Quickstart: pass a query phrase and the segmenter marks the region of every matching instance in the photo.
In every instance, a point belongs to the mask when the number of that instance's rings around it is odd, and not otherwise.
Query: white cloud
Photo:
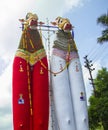
[[[12,63],[9,63],[8,67],[6,68],[5,69],[4,73],[2,73],[2,75],[0,77],[0,85],[1,83],[0,92],[0,100],[1,98],[0,103],[1,105],[0,106],[4,106],[6,104],[11,102],[11,95],[10,91],[11,93],[11,88],[12,74]]]
[[[84,0],[65,0],[65,5],[67,9],[72,9],[74,7],[79,7],[83,5]]]
[[[0,77],[0,85],[1,83],[0,92],[0,116],[1,114],[0,119],[0,123],[1,121],[0,125],[0,129],[3,130],[12,130],[12,108],[11,110],[12,104],[12,99],[11,88],[12,90],[11,86],[12,87],[11,83],[12,79],[11,80],[12,68],[12,63],[9,63],[9,64],[5,70]]]
[[[0,118],[0,123],[1,121],[0,125],[0,129],[3,130],[12,130],[12,118],[11,109],[10,111],[6,111],[6,107],[2,109],[0,109],[1,110],[0,115],[1,115]],[[7,108],[9,109],[8,105]]]

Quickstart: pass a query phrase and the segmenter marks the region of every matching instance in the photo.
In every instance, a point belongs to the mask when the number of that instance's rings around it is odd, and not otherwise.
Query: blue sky
[[[24,18],[27,12],[31,12],[36,13],[38,14],[40,22],[42,19],[46,24],[46,17],[47,19],[48,17],[49,21],[54,21],[57,16],[62,16],[70,19],[71,23],[75,26],[74,31],[75,35],[75,39],[79,53],[80,58],[82,66],[84,77],[85,86],[87,94],[87,100],[91,94],[92,90],[92,86],[89,83],[88,79],[89,75],[88,71],[84,66],[84,61],[83,57],[88,54],[88,58],[93,61],[93,66],[97,70],[93,71],[93,77],[94,79],[96,75],[98,70],[102,67],[107,67],[108,65],[108,59],[107,61],[108,53],[108,44],[106,43],[102,45],[97,44],[97,37],[101,35],[101,32],[103,28],[103,27],[99,25],[98,26],[96,21],[99,16],[107,12],[108,8],[108,0],[53,0],[43,0],[7,0],[3,0],[0,4],[0,37],[1,35],[0,42],[0,85],[1,83],[0,92],[0,130],[12,130],[12,107],[11,109],[12,101],[12,92],[11,94],[12,88],[12,84],[11,86],[12,78],[12,66],[14,55],[18,45],[20,38],[21,34],[20,23],[18,20],[20,18]],[[45,35],[46,37],[47,39],[47,35]]]
[[[97,44],[97,36],[98,38],[101,34],[102,27],[96,23],[98,22],[96,21],[99,16],[107,12],[108,8],[108,1],[106,0],[90,0],[87,2],[86,0],[83,6],[78,8],[75,8],[69,12],[70,13],[64,14],[69,18],[70,18],[72,22],[75,27],[75,37],[76,43],[79,49],[81,56],[82,56],[86,55],[91,48]]]

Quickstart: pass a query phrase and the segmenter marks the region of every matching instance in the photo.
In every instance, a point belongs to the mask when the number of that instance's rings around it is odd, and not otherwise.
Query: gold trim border
[[[44,49],[41,49],[33,53],[31,53],[25,50],[20,49],[19,48],[16,52],[15,56],[18,57],[19,57],[25,60],[31,65],[33,65],[44,57],[46,57],[46,53]]]

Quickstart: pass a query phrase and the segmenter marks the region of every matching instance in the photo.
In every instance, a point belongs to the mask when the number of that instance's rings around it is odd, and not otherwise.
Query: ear
[[[37,23],[41,24],[40,25],[46,24],[45,23],[41,21]]]
[[[52,25],[56,26],[58,24],[55,22],[51,22]]]
[[[20,22],[25,22],[25,20],[23,19],[19,19]]]

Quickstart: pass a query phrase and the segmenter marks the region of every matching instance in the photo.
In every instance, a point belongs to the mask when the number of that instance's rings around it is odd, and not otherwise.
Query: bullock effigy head
[[[28,12],[25,19],[19,19],[21,23],[22,21],[23,26],[24,24],[24,29],[28,27],[31,29],[36,29],[38,24],[38,18],[37,14],[29,13]]]
[[[72,30],[73,28],[72,24],[70,23],[69,19],[60,17],[57,17],[55,20],[55,22],[51,22],[52,24],[58,26],[58,28],[64,31],[64,32],[68,32]]]
[[[26,16],[26,20],[29,26],[37,26],[38,21],[37,23],[38,19],[38,18],[37,14],[28,13]]]

